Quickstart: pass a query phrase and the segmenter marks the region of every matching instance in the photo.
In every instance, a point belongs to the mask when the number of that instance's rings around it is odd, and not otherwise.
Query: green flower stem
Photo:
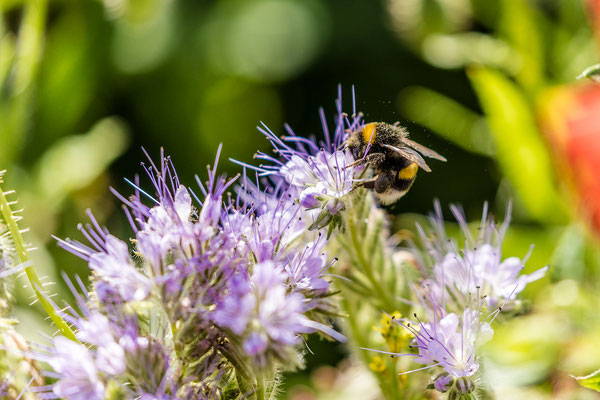
[[[234,368],[237,376],[247,383],[253,383],[252,374],[250,369],[244,361],[238,357],[238,355],[231,349],[229,345],[225,344],[223,348],[219,349],[220,353],[229,361]]]
[[[338,253],[342,260],[340,274],[349,277],[351,282],[341,281],[341,303],[347,315],[345,327],[355,354],[359,354],[364,365],[369,365],[373,358],[374,353],[360,348],[374,348],[375,344],[371,339],[373,328],[379,319],[374,320],[367,315],[380,315],[381,311],[393,312],[401,307],[395,299],[398,275],[391,265],[391,249],[387,250],[385,242],[388,234],[385,222],[385,215],[375,205],[370,193],[359,193],[345,215],[345,231],[337,237]],[[373,376],[377,379],[383,398],[391,400],[398,400],[406,397],[398,383],[397,366],[392,362],[392,368],[383,373],[374,372]]]
[[[170,326],[171,334],[174,341],[176,336],[177,330],[176,322],[172,321],[170,322]]]
[[[353,346],[355,346],[353,353],[359,354],[363,364],[367,367],[371,361],[370,357],[374,354],[368,350],[364,350],[360,348],[369,348],[371,345],[367,338],[365,337],[365,333],[370,331],[371,326],[365,327],[364,324],[360,324],[359,318],[356,318],[357,311],[350,303],[347,299],[343,299],[342,303],[348,314],[347,323],[352,338]],[[378,373],[373,373],[373,376],[377,379],[380,388],[386,399],[400,399],[394,395],[390,395],[391,391],[397,390],[397,388],[391,389],[384,376]]]
[[[355,252],[358,265],[369,281],[374,292],[373,294],[378,297],[384,309],[391,312],[394,311],[394,303],[374,275],[370,264],[365,257],[362,244],[359,240],[356,227],[353,221],[348,221],[347,226],[349,231],[354,252]]]
[[[264,381],[265,380],[260,377],[257,376],[256,385],[256,400],[266,400],[265,394],[266,394]]]
[[[57,312],[57,311],[48,299],[48,295],[43,288],[42,283],[37,274],[33,266],[29,265],[25,269],[27,277],[37,298],[50,318],[64,336],[76,342],[79,342],[75,336],[74,332],[67,323]],[[20,230],[17,223],[13,217],[11,208],[2,189],[0,187],[0,207],[1,213],[8,227],[16,248],[19,258],[22,263],[28,263],[31,261]]]
[[[399,383],[398,380],[399,377],[397,369],[397,359],[393,359],[395,360],[391,363],[390,373],[391,377],[391,383],[392,391],[392,398],[395,399],[400,399]]]

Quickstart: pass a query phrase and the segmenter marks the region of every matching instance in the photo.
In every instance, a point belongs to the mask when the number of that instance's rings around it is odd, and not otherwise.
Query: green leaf
[[[6,91],[6,100],[0,101],[0,135],[3,140],[0,150],[0,164],[8,164],[19,155],[25,144],[27,125],[29,121],[39,66],[43,51],[43,43],[45,24],[47,13],[47,0],[30,0],[23,11],[23,15],[14,49],[12,69],[11,88],[1,87],[2,91]],[[7,50],[8,46],[4,45],[2,50]]]
[[[593,373],[589,375],[582,377],[574,377],[581,386],[597,391],[600,391],[600,370],[598,370]]]
[[[2,82],[6,82],[10,73],[10,70],[13,63],[16,49],[15,48],[15,39],[13,35],[4,31],[1,21],[0,23],[0,87],[2,86]]]
[[[541,86],[544,80],[544,60],[545,58],[542,37],[543,21],[543,16],[533,8],[528,0],[501,0],[502,10],[500,18],[500,31],[507,39],[512,48],[518,53],[521,59],[521,67],[515,76],[520,85],[530,92],[533,92]]]
[[[560,223],[566,220],[566,209],[555,185],[550,155],[540,136],[530,106],[521,90],[500,72],[481,67],[468,70],[468,75],[477,94],[488,121],[497,153],[496,157],[503,173],[511,183],[521,201],[531,216],[543,222],[551,222]]]
[[[36,178],[39,195],[49,207],[57,207],[71,193],[87,186],[100,176],[112,162],[126,150],[128,143],[128,134],[125,125],[119,119],[110,117],[101,120],[94,125],[88,133],[81,135],[73,135],[56,142],[51,148],[46,151],[36,166]]]
[[[519,71],[522,65],[521,56],[506,41],[487,34],[476,32],[461,32],[452,34],[435,34],[429,35],[423,44],[423,58],[433,65],[442,68],[461,68],[474,64],[496,67],[512,75]]]
[[[551,262],[552,268],[551,272],[552,276],[556,281],[566,279],[584,280],[586,272],[586,265],[585,254],[586,246],[585,233],[579,224],[571,224],[563,229],[553,252]]]
[[[467,108],[461,104],[439,93],[423,87],[409,87],[400,94],[400,108],[407,118],[427,127],[446,139],[468,151],[488,156],[492,156],[494,152],[491,136],[484,117]]]
[[[102,35],[101,26],[86,14],[86,7],[74,7],[67,12],[60,13],[53,21],[46,37],[45,50],[39,81],[39,90],[36,96],[35,133],[39,140],[29,145],[34,151],[45,147],[57,138],[71,133],[77,129],[77,124],[91,107],[98,102],[99,88],[105,79],[101,72],[107,69],[107,57],[97,44]]]

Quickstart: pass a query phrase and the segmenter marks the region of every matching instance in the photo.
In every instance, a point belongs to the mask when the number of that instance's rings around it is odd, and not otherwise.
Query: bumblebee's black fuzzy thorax
[[[404,128],[385,123],[380,122],[376,124],[376,130],[378,137],[378,141],[381,143],[386,143],[392,145],[399,145],[404,138],[408,137],[408,132]]]
[[[382,145],[385,144],[396,146],[400,145],[403,138],[407,137],[408,135],[407,131],[403,128],[380,122],[378,123],[367,124],[356,138],[359,142],[354,144],[355,147],[359,147],[364,150],[370,145],[370,152],[388,152]]]

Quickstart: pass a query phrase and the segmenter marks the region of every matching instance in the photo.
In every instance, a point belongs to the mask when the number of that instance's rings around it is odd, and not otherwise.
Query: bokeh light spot
[[[208,57],[214,69],[222,73],[237,75],[264,81],[279,81],[287,79],[299,72],[315,58],[328,30],[328,19],[323,17],[323,10],[316,2],[295,2],[287,0],[267,0],[242,3],[231,2],[216,10],[207,32],[208,48]]]
[[[577,282],[573,280],[564,280],[557,283],[552,289],[552,301],[558,306],[568,306],[574,303],[578,299],[579,290]]]

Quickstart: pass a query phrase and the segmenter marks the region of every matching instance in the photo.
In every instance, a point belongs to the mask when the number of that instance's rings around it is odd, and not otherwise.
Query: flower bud
[[[318,197],[318,193],[315,191],[313,191],[306,190],[300,194],[299,198],[299,202],[301,206],[307,209],[312,209],[316,208],[320,206],[321,202]]]
[[[467,377],[461,377],[456,380],[455,388],[460,395],[471,393],[474,390],[475,386],[471,379]]]
[[[444,393],[448,391],[453,386],[454,382],[454,378],[452,377],[447,373],[443,373],[439,375],[438,376],[434,383],[434,388],[438,391]]]

